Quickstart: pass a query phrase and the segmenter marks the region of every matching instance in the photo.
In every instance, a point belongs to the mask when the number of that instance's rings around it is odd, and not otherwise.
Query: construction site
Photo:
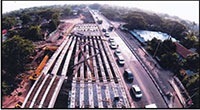
[[[46,55],[42,63],[46,63],[44,68],[39,75],[37,73],[35,81],[33,85],[29,91],[23,103],[22,108],[123,108],[130,108],[130,104],[127,97],[126,93],[121,80],[120,73],[119,69],[115,61],[108,44],[108,38],[104,37],[96,24],[76,24],[69,35],[67,35],[61,45],[57,48],[55,52],[49,57],[48,61]]]

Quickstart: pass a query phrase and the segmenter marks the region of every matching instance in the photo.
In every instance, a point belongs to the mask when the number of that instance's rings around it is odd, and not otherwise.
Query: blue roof
[[[185,71],[189,77],[190,76],[193,75],[194,72],[190,70],[185,70]]]
[[[132,35],[136,37],[140,42],[144,43],[146,41],[138,35],[138,34],[133,31],[129,31]]]

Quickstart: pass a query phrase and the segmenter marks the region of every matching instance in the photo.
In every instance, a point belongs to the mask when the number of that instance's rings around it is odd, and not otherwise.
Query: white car
[[[115,39],[111,38],[109,40],[110,43],[114,42],[114,40]]]
[[[117,47],[117,46],[113,41],[110,45],[111,49],[116,49]]]
[[[131,88],[136,98],[142,98],[142,93],[138,85],[132,85],[132,88]]]
[[[109,37],[109,33],[106,32],[104,35],[105,37]]]
[[[145,108],[157,108],[156,104],[148,104],[150,105],[146,105]]]
[[[121,51],[118,49],[116,49],[114,53],[116,56],[121,55]]]
[[[124,59],[122,55],[118,55],[118,59],[117,60],[120,65],[124,65],[125,63]]]

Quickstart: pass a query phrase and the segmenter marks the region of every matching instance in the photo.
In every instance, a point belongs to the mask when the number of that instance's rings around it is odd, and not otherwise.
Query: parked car
[[[125,63],[124,59],[122,55],[118,55],[118,59],[117,60],[120,65],[124,65]]]
[[[104,28],[101,30],[104,32],[106,32],[106,29]]]
[[[150,105],[146,105],[145,108],[157,108],[156,104],[148,104]]]
[[[121,51],[118,49],[116,49],[114,53],[116,56],[121,55]]]
[[[113,25],[110,25],[109,28],[110,31],[112,31],[114,27]]]
[[[109,37],[109,33],[106,32],[104,35],[105,37]]]
[[[111,49],[116,49],[117,47],[117,46],[113,41],[110,45]]]
[[[109,42],[111,43],[115,41],[114,40],[113,38],[109,38]]]
[[[124,77],[130,82],[133,82],[134,78],[133,73],[129,70],[131,69],[125,69],[124,73]]]
[[[134,94],[136,98],[142,98],[142,93],[138,85],[132,85],[132,89],[131,87],[133,94]]]

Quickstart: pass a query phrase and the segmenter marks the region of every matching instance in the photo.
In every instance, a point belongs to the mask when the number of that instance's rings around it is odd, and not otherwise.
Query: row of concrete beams
[[[67,74],[68,68],[70,61],[70,60],[72,53],[75,43],[75,40],[73,40],[70,47],[69,48],[67,44],[67,47],[66,45],[67,49],[69,49],[66,60],[65,61],[62,71],[61,75],[62,75],[57,85],[53,95],[49,104],[48,108],[53,108],[55,104],[55,102],[56,100],[62,85],[65,78]],[[71,42],[71,41],[72,40],[68,41]],[[69,42],[68,44],[70,44]],[[62,60],[64,60],[63,58]]]
[[[70,37],[68,43],[67,44],[62,51],[59,57],[56,62],[54,67],[51,73],[52,74],[56,75],[59,69],[64,57],[66,53],[69,48],[70,44],[72,40],[72,37]]]
[[[84,108],[84,63],[80,64],[82,65],[80,68],[80,79],[81,77],[80,84],[80,101],[79,99],[80,103],[80,108]],[[83,39],[82,40],[83,42]]]
[[[44,74],[48,74],[47,73],[52,65],[56,58],[59,54],[67,42],[68,41],[68,37],[66,37],[66,38],[59,48],[58,48],[51,58],[46,65],[37,79],[29,91],[26,97],[22,106],[22,108],[24,108],[32,92],[39,80],[41,80],[41,76]]]
[[[92,71],[90,71],[88,67],[87,68],[87,72],[89,77],[88,84],[88,88],[89,96],[88,94],[89,98],[89,107],[94,108],[94,102],[93,97],[93,93],[92,80],[91,74],[93,74],[91,72],[94,72],[93,67],[91,64],[91,63],[90,61],[90,66],[92,66],[92,69],[91,67]],[[86,52],[87,50],[89,52],[89,48],[90,48],[87,44],[86,48]],[[89,57],[89,53],[87,55],[87,59]],[[90,41],[89,40],[89,42],[90,42]]]
[[[32,108],[36,100],[36,99],[38,96],[44,84],[49,76],[49,75],[50,74],[46,75],[43,81],[42,82],[42,83],[34,96],[34,97],[29,107],[30,108]]]
[[[45,67],[42,71],[41,73],[47,74],[47,73],[52,66],[58,56],[63,49],[66,44],[68,41],[69,36],[66,37],[66,38],[56,51],[52,56],[50,60],[48,62]]]
[[[99,64],[102,65],[102,66],[100,66],[101,71],[103,79],[103,81],[104,85],[102,85],[106,87],[105,90],[106,98],[101,101],[109,102],[106,104],[108,104],[108,108],[112,108],[112,104],[109,100],[112,100],[108,98],[110,98],[110,96],[108,88],[108,83],[106,79],[105,71],[103,67],[103,59],[102,60],[99,54],[98,56],[97,56],[99,60]],[[96,48],[98,48],[97,45],[98,40],[94,40],[96,41],[94,43]],[[100,47],[100,50],[98,51],[103,51]]]
[[[108,63],[108,59],[106,59],[107,57],[105,55],[102,45],[100,45],[100,48],[103,52],[102,51],[103,59],[101,59],[105,61],[105,65],[108,72],[108,74],[111,80],[112,89],[114,93],[114,97],[119,97],[118,91],[114,81],[113,76]],[[100,44],[102,43],[99,41],[101,40],[96,41]],[[119,106],[117,105],[117,107],[121,107]],[[100,37],[98,38],[100,39]]]
[[[27,102],[29,97],[30,97],[30,95],[38,82],[40,79],[42,74],[47,74],[47,73],[54,62],[55,60],[63,49],[67,42],[68,41],[68,37],[66,37],[66,38],[59,48],[57,50],[53,55],[46,65],[44,69],[42,71],[40,75],[36,81],[27,95],[25,100],[22,106],[23,108]],[[31,103],[30,108],[32,108],[38,95],[40,92],[48,76],[49,75],[45,76],[45,78],[37,91],[36,94],[33,99]],[[40,103],[39,107],[42,107],[45,98],[43,97]],[[61,78],[61,79],[58,84],[60,85],[57,87],[61,87],[63,80],[62,79],[64,78]],[[50,88],[50,87],[49,85],[46,91],[44,95],[46,97],[49,91],[48,92],[47,90],[51,89]],[[51,84],[52,84],[55,78],[55,76],[51,81],[50,85]],[[65,50],[67,47],[66,45]],[[55,68],[54,71],[55,73]]]
[[[72,84],[71,96],[70,103],[70,108],[75,108],[75,101],[76,87],[77,73],[75,73],[75,77],[73,77]],[[76,65],[78,62],[78,56],[76,56],[74,62]],[[79,47],[76,43],[76,53],[79,49]],[[76,39],[79,40],[79,38]]]
[[[97,85],[99,82],[99,77],[98,75],[97,64],[94,56],[92,59],[93,60],[94,70],[95,77],[96,79],[95,78],[96,82],[97,94],[98,106],[99,108],[103,108],[103,102],[100,100],[102,100],[101,91],[101,87]],[[94,46],[91,50],[91,54],[94,55],[95,53],[94,54],[95,49]],[[100,55],[99,53],[97,56]],[[92,39],[89,40],[92,41]]]
[[[73,49],[75,44],[75,40],[73,40],[73,41],[70,48],[69,47],[69,51],[66,59],[63,67],[64,67],[62,71],[62,74],[60,75],[64,76],[68,75],[67,74],[69,64],[72,54]]]

